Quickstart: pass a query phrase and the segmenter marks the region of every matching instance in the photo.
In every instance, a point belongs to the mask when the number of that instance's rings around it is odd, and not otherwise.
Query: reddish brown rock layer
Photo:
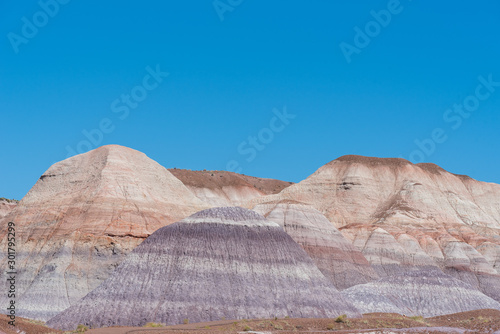
[[[276,194],[292,184],[293,183],[271,179],[253,177],[226,171],[195,171],[179,169],[169,169],[169,171],[188,187],[195,195],[203,201],[212,206],[224,206],[241,205],[246,202],[255,198],[270,194]]]

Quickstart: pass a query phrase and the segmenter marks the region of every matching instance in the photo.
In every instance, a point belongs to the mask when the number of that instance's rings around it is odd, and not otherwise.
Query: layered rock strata
[[[187,319],[191,322],[210,321],[224,319],[246,319],[278,317],[333,317],[343,314],[358,316],[358,312],[319,271],[304,250],[277,224],[252,211],[237,207],[206,209],[174,224],[159,229],[129,254],[108,279],[77,303],[49,321],[48,326],[63,329],[72,329],[81,323],[92,327],[115,326],[141,326],[148,322],[179,324]]]
[[[334,283],[338,289],[345,289],[354,285],[366,283],[378,279],[378,275],[362,253],[347,240],[335,226],[322,214],[311,206],[298,202],[286,201],[264,203],[257,205],[253,210],[263,215],[268,219],[279,224],[309,255],[323,274]]]
[[[344,156],[325,165],[305,180],[284,189],[281,193],[254,199],[246,206],[253,207],[257,204],[271,201],[294,200],[310,205],[325,215],[365,256],[380,276],[398,275],[410,271],[424,271],[438,269],[470,284],[500,302],[500,276],[498,270],[500,263],[500,185],[476,181],[468,177],[452,174],[433,164],[413,164],[403,159],[372,158],[356,156]]]
[[[46,320],[73,304],[104,281],[129,252],[157,229],[183,218],[208,206],[192,194],[190,190],[167,170],[140,152],[120,146],[110,145],[59,162],[49,168],[20,202],[2,221],[2,225],[9,221],[16,223],[17,254],[16,265],[18,270],[16,289],[17,316]],[[6,252],[0,252],[0,267],[6,268]],[[0,247],[6,249],[6,236],[1,236]],[[7,305],[6,294],[1,294],[0,304]],[[2,283],[7,281],[2,275]]]
[[[377,281],[352,287],[342,292],[363,313],[372,313],[376,312],[389,313],[397,313],[409,316],[418,316],[429,317],[482,309],[495,309],[500,310],[500,303],[482,293],[468,284],[438,271],[429,271],[427,272],[413,272],[403,275],[396,275],[384,278]]]

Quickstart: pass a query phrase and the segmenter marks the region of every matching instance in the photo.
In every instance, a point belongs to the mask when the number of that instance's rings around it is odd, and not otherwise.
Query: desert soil
[[[237,321],[229,320],[171,326],[159,328],[135,327],[118,327],[87,330],[87,334],[183,334],[181,333],[198,334],[261,332],[282,334],[289,333],[326,333],[330,332],[343,333],[450,333],[500,333],[500,310],[479,310],[429,318],[408,317],[397,314],[377,313],[365,314],[361,319],[348,319],[344,322],[337,322],[333,319],[279,319],[241,320]],[[0,315],[0,333],[11,334],[23,332],[27,334],[72,333],[59,331],[46,327],[40,322],[17,318],[19,332],[9,327],[7,323],[8,319],[5,315]]]

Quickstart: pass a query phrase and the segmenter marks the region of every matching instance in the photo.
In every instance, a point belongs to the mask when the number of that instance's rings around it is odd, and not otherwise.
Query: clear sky
[[[298,182],[329,161],[346,154],[404,158],[435,163],[454,173],[467,174],[479,180],[499,183],[500,147],[500,1],[328,1],[324,0],[273,2],[260,0],[148,1],[43,0],[39,2],[26,0],[0,2],[0,197],[21,199],[50,165],[71,155],[107,144],[119,144],[139,150],[166,167],[197,169],[232,169],[251,175]]]

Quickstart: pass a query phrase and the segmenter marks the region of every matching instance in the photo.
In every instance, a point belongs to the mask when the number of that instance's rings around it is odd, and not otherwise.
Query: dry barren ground
[[[494,310],[480,310],[431,318],[407,317],[397,314],[390,314],[378,313],[366,314],[360,319],[313,319],[288,319],[242,320],[237,321],[225,320],[212,322],[162,327],[118,327],[87,330],[86,334],[93,334],[200,334],[260,332],[281,334],[290,333],[327,333],[331,332],[342,333],[449,333],[500,333],[500,311]],[[18,330],[8,327],[6,316],[0,315],[0,333],[12,334],[17,333],[35,334],[64,333],[49,328],[38,322],[17,318]]]
[[[5,315],[0,313],[0,334],[18,334],[22,333],[31,334],[47,334],[51,333],[58,334],[63,333],[63,332],[46,327],[43,322],[26,319],[16,317],[16,327],[12,327],[7,323],[11,320]]]

